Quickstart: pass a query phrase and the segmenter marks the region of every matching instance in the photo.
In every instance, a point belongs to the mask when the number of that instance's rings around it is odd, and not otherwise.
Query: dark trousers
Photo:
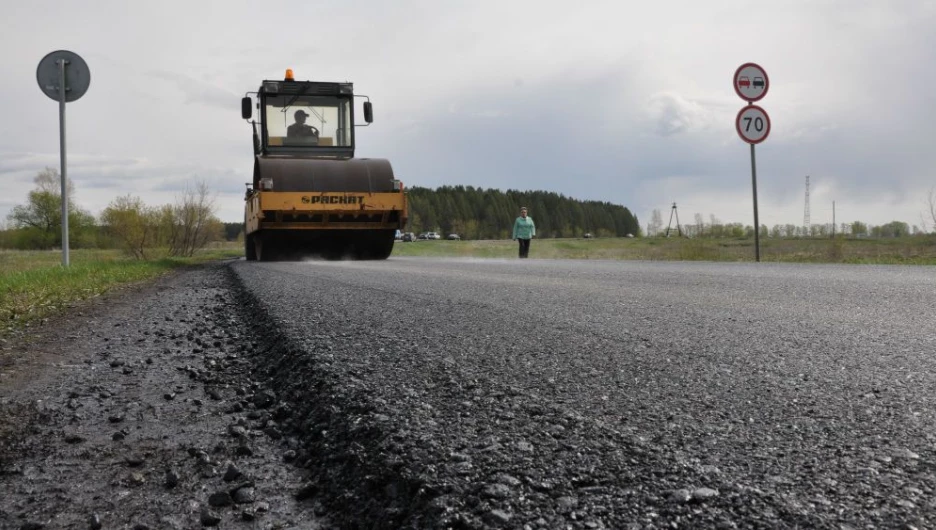
[[[529,251],[531,239],[518,239],[519,243],[519,258],[528,258]]]

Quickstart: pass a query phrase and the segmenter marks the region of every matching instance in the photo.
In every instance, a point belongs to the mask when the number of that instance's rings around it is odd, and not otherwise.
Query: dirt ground
[[[194,528],[214,526],[248,528],[331,528],[315,498],[302,492],[303,470],[287,464],[295,455],[277,427],[288,411],[272,392],[253,380],[247,354],[256,344],[245,334],[221,265],[172,274],[146,286],[125,289],[84,304],[6,341],[0,351],[0,502],[0,528],[130,528],[135,529]]]

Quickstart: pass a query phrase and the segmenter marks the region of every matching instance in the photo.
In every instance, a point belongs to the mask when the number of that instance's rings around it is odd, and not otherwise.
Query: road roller
[[[396,178],[387,159],[355,158],[355,130],[373,124],[373,109],[369,96],[355,95],[352,83],[296,81],[290,68],[282,80],[263,80],[257,92],[248,92],[242,100],[242,116],[253,129],[254,168],[252,182],[246,183],[244,225],[245,259],[263,261],[308,258],[374,260],[386,259],[391,255],[397,230],[403,230],[407,222],[408,208],[403,182]],[[355,121],[356,99],[363,111],[363,124]]]

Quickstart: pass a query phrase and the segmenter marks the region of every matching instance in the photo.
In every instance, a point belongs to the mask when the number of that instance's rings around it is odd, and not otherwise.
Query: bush
[[[223,239],[224,225],[214,214],[215,208],[207,187],[203,182],[192,189],[186,189],[176,204],[150,208],[138,197],[127,196],[118,198],[109,205],[102,214],[102,221],[107,227],[108,234],[116,240],[127,254],[138,259],[153,259],[157,252],[178,257],[190,257],[211,242]]]

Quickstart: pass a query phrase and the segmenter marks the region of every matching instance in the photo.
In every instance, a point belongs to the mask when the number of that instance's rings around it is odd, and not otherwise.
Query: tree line
[[[205,183],[196,183],[182,192],[174,204],[158,205],[147,205],[140,198],[129,195],[118,198],[111,202],[97,219],[74,201],[74,185],[68,178],[68,235],[70,248],[121,248],[129,255],[138,259],[146,259],[165,256],[191,256],[210,242],[224,239],[224,226],[216,216],[213,198]],[[7,218],[10,228],[0,231],[0,247],[27,250],[57,249],[62,247],[62,209],[61,180],[58,170],[46,167],[34,177],[35,188],[28,193],[26,203],[14,207]]]
[[[638,220],[626,207],[608,202],[577,200],[554,192],[484,189],[471,186],[455,185],[436,188],[412,187],[407,190],[410,213],[406,231],[418,233],[432,231],[445,235],[454,233],[465,239],[510,239],[514,220],[519,214],[520,207],[525,206],[536,224],[537,238],[555,238],[580,237],[589,232],[597,237],[610,237],[639,236],[641,232]]]

